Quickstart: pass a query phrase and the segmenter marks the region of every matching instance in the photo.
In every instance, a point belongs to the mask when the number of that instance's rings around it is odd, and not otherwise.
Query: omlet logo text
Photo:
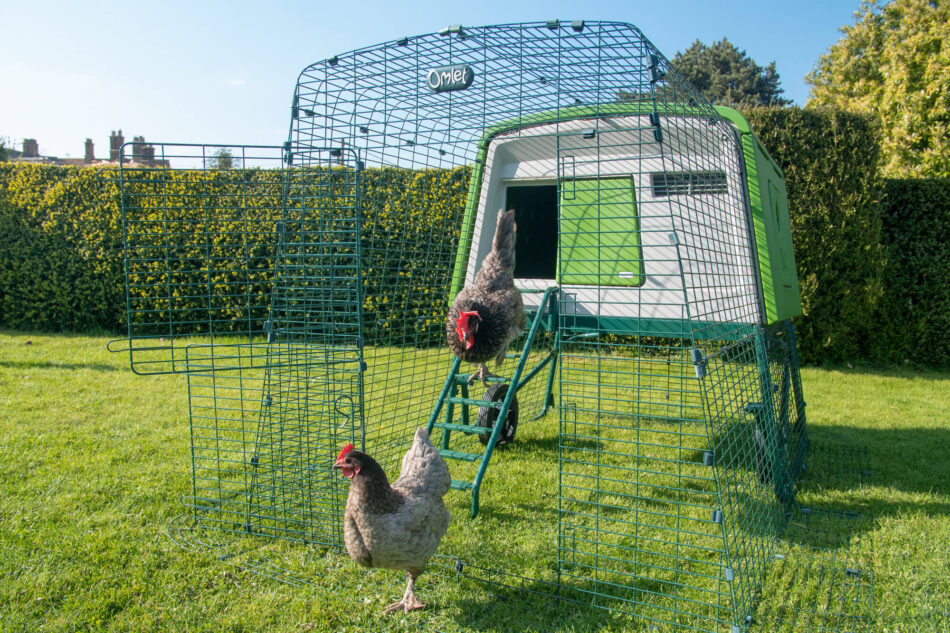
[[[446,66],[434,68],[428,71],[427,76],[427,81],[430,88],[436,92],[459,90],[467,88],[471,85],[474,78],[474,71],[468,65],[462,64]]]

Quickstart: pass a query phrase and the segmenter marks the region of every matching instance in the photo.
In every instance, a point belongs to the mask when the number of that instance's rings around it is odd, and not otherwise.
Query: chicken
[[[525,326],[526,320],[521,294],[514,284],[513,273],[515,265],[515,244],[516,230],[514,209],[499,214],[491,252],[484,260],[472,284],[463,288],[456,297],[447,315],[446,332],[449,346],[453,353],[463,361],[478,364],[478,371],[468,378],[470,385],[477,376],[487,389],[487,377],[492,376],[484,363],[494,358],[496,368],[502,363],[510,343],[517,338]]]
[[[333,466],[351,481],[344,517],[344,544],[351,558],[362,566],[406,570],[407,587],[402,600],[387,607],[384,612],[391,613],[402,610],[406,613],[426,606],[414,597],[414,583],[437,548],[450,523],[450,514],[443,502],[443,496],[450,489],[451,481],[447,465],[430,442],[426,427],[416,430],[412,446],[404,456],[399,479],[391,486],[380,465],[370,456],[354,449],[353,444],[345,444]]]

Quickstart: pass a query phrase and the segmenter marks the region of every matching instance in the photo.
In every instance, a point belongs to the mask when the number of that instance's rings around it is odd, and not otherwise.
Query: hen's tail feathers
[[[513,209],[499,214],[496,230],[493,241],[493,251],[503,267],[510,272],[513,272],[515,265],[515,251],[516,235],[515,212]]]
[[[399,486],[404,490],[413,494],[423,494],[427,492],[434,492],[442,496],[450,489],[451,479],[447,465],[431,442],[426,427],[420,427],[415,434],[413,444],[404,456],[399,478],[393,486]]]

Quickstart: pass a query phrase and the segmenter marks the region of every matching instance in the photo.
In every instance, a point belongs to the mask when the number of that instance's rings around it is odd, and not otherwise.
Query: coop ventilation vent
[[[691,172],[657,173],[651,174],[651,181],[653,197],[658,198],[685,195],[724,194],[728,193],[726,174],[720,171],[711,171],[707,172]]]

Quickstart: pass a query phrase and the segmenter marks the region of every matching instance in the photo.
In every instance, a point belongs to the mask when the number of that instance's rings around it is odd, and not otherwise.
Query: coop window
[[[721,194],[727,193],[727,182],[725,173],[720,171],[705,171],[703,172],[668,172],[651,174],[652,196],[656,198],[684,195]]]
[[[521,279],[555,279],[557,248],[557,186],[552,185],[536,185],[508,186],[506,194],[506,209],[515,209],[517,229],[516,236],[516,262],[514,277]]]
[[[560,196],[560,228],[559,241],[560,279],[562,283],[607,286],[640,286],[644,280],[639,224],[633,180],[629,177],[568,180],[562,180]]]

